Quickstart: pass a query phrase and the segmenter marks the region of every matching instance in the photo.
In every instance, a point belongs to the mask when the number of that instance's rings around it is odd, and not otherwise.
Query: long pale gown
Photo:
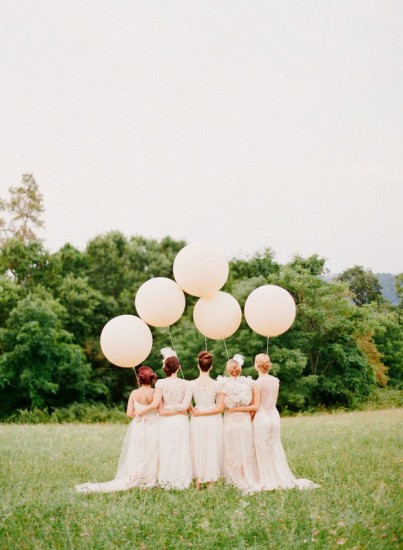
[[[259,490],[256,460],[254,449],[251,416],[249,412],[236,412],[232,413],[225,411],[223,420],[224,430],[224,477],[228,483],[237,487],[245,492],[251,492]],[[225,408],[231,408],[237,406],[249,406],[252,400],[253,392],[253,381],[250,377],[241,376],[237,377],[218,377],[221,392],[225,393]]]
[[[105,482],[89,482],[75,486],[76,491],[82,493],[103,493],[127,490],[137,486],[144,487],[152,487],[157,484],[158,464],[158,435],[159,415],[155,410],[143,416],[134,418],[129,425],[123,442],[116,476],[113,480]],[[138,412],[145,409],[148,405],[144,405],[134,400],[134,411]]]
[[[260,406],[253,420],[253,432],[257,463],[259,472],[259,484],[262,490],[267,490],[296,488],[300,489],[312,489],[320,486],[307,479],[297,479],[290,470],[286,456],[281,442],[280,423],[280,416],[276,406],[279,389],[279,379],[273,376],[267,374],[260,376],[256,382],[260,390]]]
[[[223,440],[223,424],[222,415],[219,413],[213,415],[196,417],[192,416],[190,421],[191,433],[191,449],[193,477],[201,483],[212,482],[217,480],[222,476],[223,468],[223,457],[224,453]],[[216,405],[216,397],[220,390],[218,382],[212,380],[210,385],[205,386],[201,386],[196,379],[190,382],[192,393],[195,403],[195,408],[205,412],[214,409]]]
[[[158,482],[160,486],[169,489],[186,489],[192,481],[192,470],[190,448],[190,431],[188,415],[179,414],[171,416],[161,416],[159,424],[159,465]],[[192,394],[189,382],[175,377],[171,377],[157,381],[156,386],[162,393],[164,409],[172,411],[186,411],[190,405]]]

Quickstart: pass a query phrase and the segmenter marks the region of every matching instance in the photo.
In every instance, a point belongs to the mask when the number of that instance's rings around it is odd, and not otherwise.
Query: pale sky
[[[331,273],[359,264],[378,272],[403,272],[403,106],[403,2],[399,0],[156,0],[0,0],[0,196],[6,198],[9,186],[19,184],[22,172],[33,172],[44,198],[46,231],[43,235],[47,247],[54,252],[68,241],[82,250],[90,238],[113,229],[159,239],[167,235],[179,240],[214,242],[230,257],[251,254],[270,245],[280,262],[287,262],[296,252],[305,256],[316,253],[327,258]]]

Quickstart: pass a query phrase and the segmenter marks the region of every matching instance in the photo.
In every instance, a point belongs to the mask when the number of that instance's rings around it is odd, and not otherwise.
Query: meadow
[[[196,491],[194,487],[182,492],[158,489],[144,490],[136,489],[123,493],[83,495],[74,493],[74,484],[86,481],[104,481],[114,477],[121,444],[126,427],[120,424],[96,424],[0,425],[1,504],[0,535],[0,549],[137,549],[141,550],[172,549],[265,549],[332,548],[365,549],[398,548],[401,543],[403,513],[399,477],[401,471],[403,438],[402,429],[403,409],[313,415],[282,418],[283,443],[293,470],[300,477],[306,477],[320,484],[321,488],[311,491],[287,491],[265,492],[247,496],[221,482],[210,488]]]

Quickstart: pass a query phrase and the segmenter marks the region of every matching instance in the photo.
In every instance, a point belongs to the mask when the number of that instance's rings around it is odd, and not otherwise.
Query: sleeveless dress
[[[192,471],[190,449],[190,431],[188,415],[179,414],[172,416],[160,416],[159,427],[159,459],[160,457],[158,479],[159,485],[167,489],[184,489],[188,487],[192,480]],[[173,411],[186,411],[190,404],[192,395],[190,386],[188,381],[174,377],[158,380],[155,387],[160,389],[162,393],[164,408]]]
[[[193,478],[197,479],[200,483],[212,482],[217,480],[222,476],[224,447],[223,446],[223,424],[222,415],[220,413],[208,416],[191,417],[190,425],[191,429],[191,450],[193,474]],[[219,391],[219,386],[217,382],[213,381],[207,386],[200,386],[195,379],[190,384],[195,403],[195,407],[202,411],[207,411],[215,408],[216,404],[216,398]]]
[[[232,413],[225,411],[223,420],[224,432],[224,476],[226,481],[245,492],[253,492],[259,490],[256,460],[254,449],[251,416],[249,412],[238,412]],[[250,377],[241,376],[237,377],[217,377],[221,392],[225,393],[225,407],[230,408],[237,406],[247,406],[251,404],[253,393],[253,381]]]
[[[117,473],[113,481],[94,483],[90,482],[74,486],[76,491],[82,493],[103,493],[127,490],[137,486],[142,487],[152,487],[157,484],[158,464],[158,433],[159,417],[158,412],[154,411],[138,418],[134,418],[129,425],[123,443],[120,456]],[[134,400],[134,410],[137,412],[145,409],[149,405],[144,405]]]
[[[253,432],[257,462],[259,473],[259,482],[261,489],[266,490],[298,488],[299,489],[312,489],[320,486],[307,479],[296,479],[290,470],[284,450],[281,442],[280,425],[280,416],[276,406],[279,389],[279,379],[270,375],[259,376],[256,382],[261,391],[260,406],[253,420]]]

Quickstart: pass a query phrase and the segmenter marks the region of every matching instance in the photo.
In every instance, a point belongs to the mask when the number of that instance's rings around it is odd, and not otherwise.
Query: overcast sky
[[[8,187],[19,183],[23,172],[33,172],[44,197],[46,228],[45,245],[53,251],[69,242],[81,249],[96,235],[116,228],[128,236],[138,234],[159,239],[166,235],[189,242],[206,241],[219,245],[228,256],[249,255],[270,245],[278,261],[287,262],[294,253],[324,255],[331,273],[359,264],[378,272],[403,272],[403,2],[399,0],[181,0],[0,0],[0,196],[6,198]]]

